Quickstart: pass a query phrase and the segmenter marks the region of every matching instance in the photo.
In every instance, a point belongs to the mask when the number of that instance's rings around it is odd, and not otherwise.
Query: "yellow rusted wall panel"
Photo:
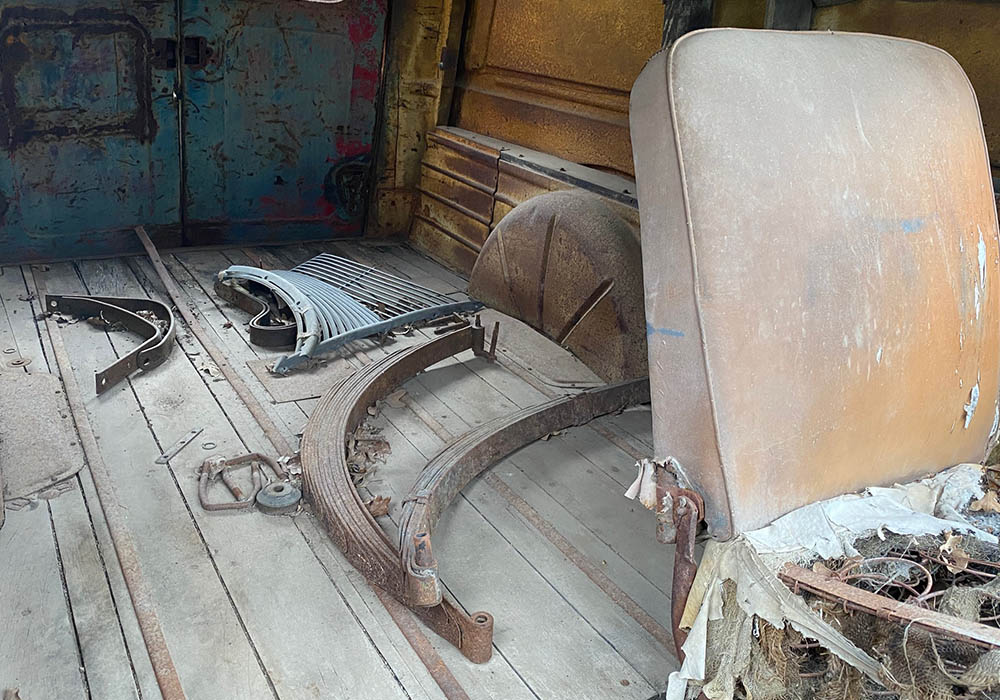
[[[406,233],[417,199],[416,185],[420,177],[420,164],[424,153],[426,134],[438,124],[443,103],[450,102],[451,89],[448,83],[448,70],[440,68],[441,56],[457,50],[458,32],[452,24],[458,9],[464,8],[464,0],[393,0],[387,51],[383,117],[378,135],[377,177],[366,236],[384,236]]]
[[[659,48],[662,28],[663,0],[633,0],[625,4],[614,0],[551,0],[545,3],[534,0],[495,0],[492,29],[489,34],[488,62],[490,66],[540,76],[545,76],[613,90],[628,90],[649,56]]]
[[[627,119],[629,89],[647,59],[660,48],[664,8],[662,0],[634,0],[626,4],[611,0],[558,0],[542,3],[532,0],[475,0],[470,7],[469,25],[456,92],[456,110],[453,121],[457,126],[581,163],[628,174],[633,171]]]
[[[599,172],[509,143],[450,127],[442,127],[429,131],[419,186],[419,196],[410,232],[410,242],[433,257],[466,274],[470,272],[488,235],[515,206],[542,193],[579,187],[591,189],[602,197],[606,205],[638,233],[638,213],[633,199],[614,199],[620,194],[634,193],[634,183],[630,180]],[[504,152],[510,160],[501,159]]]
[[[766,0],[716,0],[713,7],[713,26],[720,27],[753,28],[762,28],[764,24],[766,11]]]

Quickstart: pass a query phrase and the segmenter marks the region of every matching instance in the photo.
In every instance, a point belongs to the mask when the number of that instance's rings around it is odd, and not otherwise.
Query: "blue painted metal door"
[[[31,8],[0,3],[0,148],[7,150],[0,162],[0,262],[113,254],[134,250],[134,236],[121,234],[140,222],[168,233],[179,224],[180,187],[178,112],[174,96],[176,70],[160,67],[154,37],[176,35],[176,6],[174,0],[124,0],[115,4],[72,0],[33,0]]]
[[[285,240],[360,235],[364,225],[374,133],[387,0],[352,0],[335,4],[280,0],[183,0],[183,33],[188,57],[184,72],[184,219],[187,238],[200,242]]]
[[[8,152],[0,161],[0,262],[113,255],[139,251],[131,227],[143,223],[160,244],[269,241],[361,235],[364,226],[375,124],[387,0],[349,0],[336,4],[281,0],[31,0],[31,8],[0,0],[0,146]]]

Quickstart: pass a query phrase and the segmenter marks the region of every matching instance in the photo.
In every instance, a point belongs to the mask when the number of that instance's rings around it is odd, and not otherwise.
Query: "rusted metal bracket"
[[[898,622],[902,625],[915,627],[946,638],[970,643],[986,649],[1000,649],[1000,629],[895,600],[857,587],[828,575],[815,572],[792,563],[786,563],[778,573],[779,578],[796,594],[805,591],[821,598],[841,604],[846,608],[870,614],[882,619]]]
[[[684,656],[682,647],[687,637],[687,631],[682,629],[680,625],[698,566],[695,549],[699,523],[703,520],[705,511],[704,500],[698,493],[679,485],[680,466],[673,457],[660,461],[645,459],[636,464],[640,470],[637,479],[626,493],[628,497],[638,497],[643,505],[656,513],[657,521],[656,535],[659,542],[666,544],[675,544],[675,549],[671,596],[671,616],[675,649],[678,659],[683,661]]]
[[[262,455],[254,453],[227,460],[222,457],[212,457],[205,460],[202,465],[199,478],[199,500],[203,509],[210,511],[233,510],[253,510],[257,494],[264,483],[259,462],[265,462],[274,467],[273,461]],[[234,497],[235,501],[211,502],[208,496],[209,483],[220,477]],[[242,488],[231,478],[231,471],[241,467],[250,467],[253,490],[245,494]]]
[[[51,312],[61,312],[83,317],[99,317],[109,324],[117,323],[145,339],[142,344],[103,370],[96,372],[95,377],[96,394],[101,395],[137,369],[148,371],[163,363],[171,351],[175,334],[174,318],[168,306],[156,300],[145,298],[127,298],[46,294],[45,299],[46,309]]]
[[[698,565],[695,549],[697,531],[704,514],[703,500],[694,491],[678,488],[671,493],[673,506],[672,511],[675,533],[675,554],[672,579],[671,598],[671,618],[675,649],[678,660],[683,661],[684,655],[682,648],[688,634],[680,625],[691,589],[697,572]]]
[[[235,280],[228,282],[216,280],[214,290],[219,297],[252,315],[249,325],[250,342],[260,347],[273,348],[291,347],[295,345],[297,334],[297,326],[295,322],[280,324],[268,324],[268,320],[273,318],[271,306],[268,302],[246,289]]]
[[[442,601],[442,589],[438,575],[438,564],[433,555],[430,536],[433,528],[442,513],[468,483],[482,472],[515,451],[554,431],[586,423],[601,415],[611,413],[649,400],[649,385],[646,377],[595,389],[527,408],[477,427],[456,440],[431,460],[418,478],[403,503],[399,538],[400,564],[405,575],[409,600],[413,605],[434,606]]]
[[[202,465],[199,477],[199,499],[203,508],[209,511],[232,510],[252,510],[255,506],[262,489],[268,486],[281,486],[289,493],[297,490],[282,481],[270,484],[262,471],[265,464],[280,481],[288,478],[288,473],[279,462],[259,453],[251,453],[228,459],[217,456],[206,459]],[[208,497],[208,487],[214,479],[221,479],[236,500],[225,502],[211,502]],[[231,472],[239,467],[250,467],[253,490],[247,493],[232,479]]]
[[[370,582],[413,610],[431,629],[459,649],[467,658],[476,663],[488,662],[492,654],[493,617],[485,612],[467,613],[447,598],[432,607],[411,606],[398,551],[369,512],[353,483],[346,459],[348,434],[353,432],[368,415],[368,408],[417,373],[438,362],[470,348],[478,355],[489,355],[484,346],[485,328],[475,325],[458,330],[423,344],[399,350],[362,368],[329,391],[320,401],[308,422],[301,441],[301,461],[305,494],[330,536],[348,559]]]

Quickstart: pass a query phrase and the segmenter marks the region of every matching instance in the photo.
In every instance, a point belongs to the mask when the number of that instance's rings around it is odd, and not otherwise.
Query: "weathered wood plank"
[[[189,698],[274,697],[274,693],[211,558],[199,527],[192,519],[180,488],[182,482],[195,483],[193,469],[173,470],[153,463],[162,450],[149,426],[146,407],[139,404],[134,390],[154,383],[166,385],[173,406],[167,411],[175,411],[187,401],[182,389],[173,385],[175,369],[189,363],[182,354],[174,352],[163,365],[87,400],[89,415],[107,465],[115,479],[118,497],[129,513],[129,523],[145,576],[185,692]],[[89,387],[93,368],[106,365],[116,357],[110,341],[113,336],[87,324],[73,324],[61,329],[81,387]],[[78,293],[101,293],[103,289],[86,289],[72,264],[53,265],[47,275],[50,289]]]
[[[494,645],[539,698],[601,697],[607,696],[647,698],[656,691],[634,664],[608,641],[626,630],[636,639],[648,638],[642,655],[645,672],[655,678],[654,668],[665,661],[666,652],[633,623],[615,612],[616,606],[591,585],[576,586],[586,580],[563,556],[551,552],[538,533],[511,515],[506,507],[497,503],[487,515],[468,494],[460,496],[443,516],[435,530],[435,551],[442,566],[442,581],[467,610],[489,609],[496,617]],[[398,470],[411,463],[418,470],[444,444],[415,416],[401,411],[391,416],[385,431],[393,450],[392,461]],[[420,443],[436,446],[425,454],[404,437],[416,432],[423,433]],[[606,631],[595,626],[611,624]],[[573,586],[557,586],[572,580]],[[521,542],[532,545],[521,550]]]
[[[352,574],[357,574],[332,544],[326,535],[310,516],[303,514],[295,518],[296,526],[330,579],[333,586],[343,597],[357,620],[411,697],[439,697],[441,692],[363,578],[343,574],[345,570]],[[250,450],[267,452],[272,448],[260,433],[257,424],[240,403],[233,411],[233,402],[239,402],[226,382],[213,382],[208,384],[208,389],[225,410],[236,431]],[[235,362],[254,356],[251,344],[234,343],[229,348]],[[307,408],[295,433],[300,433],[305,424],[308,411],[316,404],[315,400],[295,402]],[[150,281],[141,276],[146,292],[152,291]]]
[[[109,627],[124,635],[126,666],[122,669],[113,663],[88,669],[88,679],[96,697],[127,697],[128,682],[120,678],[123,672],[138,680],[143,696],[154,697],[159,692],[110,538],[90,472],[85,468],[77,475],[79,502],[70,493],[49,502],[56,536],[78,546],[79,558],[71,550],[61,558],[67,585],[74,608],[74,620],[81,645],[85,666],[95,660],[120,659],[119,645]],[[0,294],[8,298],[6,305],[8,314],[26,356],[41,358],[51,356],[47,334],[36,326],[32,305],[42,303],[20,299],[21,294],[30,299],[35,290],[30,270],[26,265],[22,272],[0,276]],[[94,570],[91,555],[97,556],[101,571]],[[116,692],[108,695],[98,694],[103,686]],[[110,607],[113,616],[105,620],[104,613]],[[80,516],[81,508],[87,519],[82,523]],[[90,616],[89,610],[101,612]],[[22,292],[26,283],[28,293]],[[38,368],[44,371],[44,363]]]
[[[132,667],[104,564],[99,551],[79,481],[75,480],[74,489],[48,502],[57,541],[67,589],[91,695],[95,698],[138,698],[137,681],[133,674]],[[137,653],[144,654],[141,644]]]
[[[85,699],[88,695],[75,634],[65,595],[48,508],[44,501],[35,507],[7,512],[5,522],[0,532],[0,620],[0,689],[19,689],[21,698]]]
[[[230,599],[277,693],[333,695],[348,697],[405,697],[408,693],[352,614],[306,543],[297,533],[293,518],[269,518],[257,512],[230,516],[203,512],[198,502],[193,470],[204,454],[194,457],[181,455],[180,465],[169,464],[174,474]],[[189,362],[164,381],[137,382],[133,385],[153,435],[179,434],[197,416],[210,426],[216,453],[234,455],[248,450],[217,400]],[[132,280],[133,293],[142,292],[137,280]],[[89,278],[87,264],[81,263],[85,278]],[[178,393],[184,398],[179,405],[173,400]],[[131,275],[124,265],[122,275]]]
[[[0,351],[13,347],[16,353],[0,355],[4,362],[20,357],[30,359],[36,368],[50,372],[47,355],[39,336],[39,332],[34,322],[34,315],[40,311],[40,304],[26,285],[21,266],[7,266],[0,269],[0,300],[11,331],[11,344],[3,346]]]

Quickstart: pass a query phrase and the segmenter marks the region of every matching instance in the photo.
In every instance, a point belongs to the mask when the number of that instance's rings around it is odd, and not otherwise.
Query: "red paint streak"
[[[316,207],[321,216],[326,217],[332,216],[335,211],[334,205],[323,197],[316,200]]]
[[[351,96],[352,101],[359,99],[366,101],[374,101],[378,89],[379,75],[377,71],[365,68],[357,64],[354,68]]]
[[[371,150],[371,144],[363,141],[354,139],[350,140],[343,135],[337,135],[336,140],[336,150],[339,157],[337,160],[341,158],[351,157],[372,151]]]
[[[376,29],[376,25],[375,20],[369,15],[364,13],[360,13],[348,21],[348,30],[350,38],[353,44],[357,46],[366,42],[374,36]]]

